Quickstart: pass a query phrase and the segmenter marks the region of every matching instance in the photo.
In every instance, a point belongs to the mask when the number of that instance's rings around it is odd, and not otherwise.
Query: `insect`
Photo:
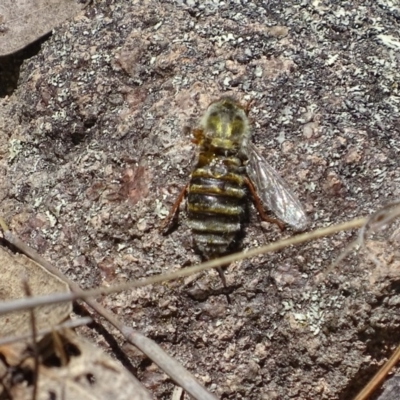
[[[283,230],[283,221],[296,230],[304,230],[308,223],[306,215],[299,201],[279,175],[266,161],[252,143],[248,117],[248,106],[243,106],[232,98],[226,97],[210,104],[200,122],[199,127],[193,130],[194,142],[197,146],[197,158],[189,182],[182,190],[171,210],[164,225],[164,229],[174,217],[185,194],[187,195],[187,206],[188,224],[192,231],[195,246],[206,261],[232,252],[237,246],[243,227],[247,200],[251,197],[262,219],[275,224]],[[264,211],[264,207],[275,214],[278,219],[271,218]]]

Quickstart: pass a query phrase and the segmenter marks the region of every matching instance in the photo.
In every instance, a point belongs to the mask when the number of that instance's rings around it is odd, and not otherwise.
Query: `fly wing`
[[[261,200],[266,208],[274,213],[278,218],[286,223],[296,230],[304,230],[308,224],[308,219],[299,200],[289,188],[287,184],[271,166],[266,161],[253,144],[249,143],[247,171],[248,176],[253,183]]]

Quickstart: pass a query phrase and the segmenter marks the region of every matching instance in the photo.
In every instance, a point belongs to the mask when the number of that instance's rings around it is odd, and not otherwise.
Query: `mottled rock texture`
[[[193,151],[189,130],[210,102],[225,94],[254,102],[250,112],[254,142],[299,196],[309,215],[312,229],[368,214],[400,195],[400,125],[399,102],[400,62],[399,7],[394,2],[378,1],[131,1],[97,0],[83,14],[57,28],[36,56],[23,62],[17,91],[0,102],[0,211],[13,231],[84,288],[111,284],[176,269],[200,261],[192,247],[183,211],[178,228],[166,237],[157,230],[175,198],[188,179]],[[217,272],[211,271],[202,276],[103,298],[102,303],[161,345],[219,397],[226,399],[350,399],[380,366],[398,342],[400,284],[398,234],[374,237],[368,244],[375,257],[351,254],[328,274],[329,266],[357,233],[347,233],[231,265],[226,272],[232,303],[227,304]],[[142,381],[161,399],[169,399],[174,385],[165,375],[132,350],[127,349]],[[252,208],[242,247],[258,246],[292,234],[261,223]]]

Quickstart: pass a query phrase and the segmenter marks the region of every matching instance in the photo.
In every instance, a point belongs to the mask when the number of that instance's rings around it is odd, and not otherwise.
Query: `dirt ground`
[[[178,227],[166,237],[158,229],[190,173],[193,154],[190,131],[209,103],[226,94],[253,103],[250,114],[254,142],[299,197],[310,218],[310,230],[366,215],[400,196],[400,126],[399,101],[400,64],[399,7],[387,1],[182,1],[126,1],[96,0],[73,20],[57,27],[35,56],[23,62],[16,91],[0,100],[0,212],[14,232],[84,288],[117,283],[178,269],[201,261],[192,246],[183,206]],[[369,253],[351,254],[328,274],[329,266],[356,235],[354,231],[233,264],[226,271],[232,304],[228,304],[215,270],[194,277],[98,299],[126,322],[160,344],[221,399],[351,399],[384,362],[398,343],[400,290],[399,232],[395,229],[384,236],[374,236],[368,243]],[[140,378],[157,399],[170,399],[174,382],[135,350],[121,342]],[[281,233],[275,226],[262,224],[252,206],[242,248],[256,247],[293,234],[289,229]],[[109,349],[105,337],[87,328],[81,330],[104,349]]]

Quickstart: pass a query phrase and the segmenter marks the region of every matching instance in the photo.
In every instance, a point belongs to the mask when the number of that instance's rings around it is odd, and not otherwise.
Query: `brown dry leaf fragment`
[[[76,15],[86,5],[74,0],[2,0],[0,6],[0,56],[2,56],[13,53],[23,48],[46,34],[64,21]]]
[[[26,278],[33,295],[42,295],[60,292],[65,292],[69,291],[68,285],[36,263],[23,255],[13,255],[5,249],[0,246],[0,301],[22,298],[25,297],[22,284],[22,280]],[[72,303],[64,303],[40,307],[36,309],[35,313],[37,329],[39,331],[46,328],[57,325],[68,317],[72,308]],[[0,337],[15,335],[22,335],[31,332],[29,312],[17,312],[0,316]]]
[[[62,348],[57,350],[51,335],[47,335],[38,343],[40,359],[37,400],[53,399],[76,400],[110,400],[148,400],[152,398],[147,390],[127,371],[119,364],[94,346],[71,331],[65,330],[59,337],[58,342],[62,342]],[[10,368],[7,378],[8,388],[14,398],[22,400],[31,400],[32,387],[29,383],[29,375],[33,365],[33,358],[23,359],[19,367],[24,371],[19,380],[12,379],[15,369]],[[60,350],[65,354],[66,363],[62,362],[60,355]]]

